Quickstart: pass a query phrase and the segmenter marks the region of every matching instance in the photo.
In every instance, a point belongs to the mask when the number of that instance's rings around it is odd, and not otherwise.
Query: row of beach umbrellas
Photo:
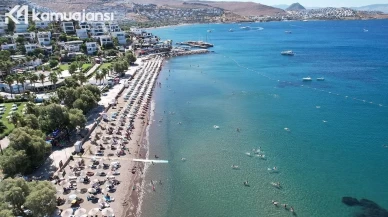
[[[99,214],[99,211],[103,216],[107,216],[109,217],[114,215],[114,210],[111,208],[106,208],[100,211],[101,210],[98,208],[93,208],[87,212],[87,210],[83,208],[80,208],[75,211],[71,208],[65,210],[61,213],[61,217],[69,217],[73,216],[78,217],[84,217],[93,216]]]

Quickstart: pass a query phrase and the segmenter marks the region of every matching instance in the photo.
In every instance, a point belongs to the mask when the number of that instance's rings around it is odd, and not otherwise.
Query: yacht
[[[235,169],[238,170],[239,168],[239,166],[235,165],[230,166],[233,168],[231,169]]]
[[[305,77],[301,79],[304,81],[312,81],[311,77]]]
[[[293,56],[295,53],[291,50],[287,50],[289,51],[283,51],[282,50],[281,55],[289,56]]]
[[[208,33],[211,33],[213,31],[211,30],[207,30]]]
[[[324,77],[321,77],[317,78],[317,81],[324,81],[325,80]]]
[[[246,27],[240,27],[240,29],[247,30],[251,29],[250,28],[249,26],[244,26]]]

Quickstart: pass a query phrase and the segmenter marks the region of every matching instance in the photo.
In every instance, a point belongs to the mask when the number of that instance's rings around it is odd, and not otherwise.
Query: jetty
[[[198,49],[194,50],[188,50],[190,51],[185,50],[175,51],[171,51],[170,54],[172,56],[179,56],[188,55],[199,54],[203,54],[212,52],[214,51],[210,51],[206,49]]]
[[[189,41],[185,42],[177,42],[176,45],[183,45],[197,48],[201,48],[206,49],[212,47],[214,47],[214,45],[210,43],[202,41]]]

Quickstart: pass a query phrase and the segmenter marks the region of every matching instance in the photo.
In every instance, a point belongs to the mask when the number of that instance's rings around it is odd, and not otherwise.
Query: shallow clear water
[[[388,171],[386,164],[388,149],[381,146],[388,143],[388,135],[385,130],[388,125],[388,54],[388,21],[369,21],[281,22],[245,24],[254,27],[263,27],[262,32],[254,28],[248,31],[240,30],[237,24],[194,25],[157,29],[150,31],[164,39],[172,39],[176,42],[190,40],[207,40],[215,45],[212,54],[173,58],[166,62],[159,78],[163,88],[157,88],[153,97],[156,104],[154,122],[150,129],[150,156],[157,154],[163,159],[170,160],[169,164],[150,166],[145,180],[162,180],[163,185],[157,185],[155,193],[147,185],[142,211],[144,217],[213,216],[291,216],[291,212],[272,206],[271,199],[292,205],[300,217],[352,216],[356,209],[349,208],[341,203],[341,197],[346,196],[371,199],[388,209],[387,185]],[[244,154],[260,146],[268,159],[264,160]],[[279,52],[291,49],[297,54],[292,57],[281,56]],[[279,174],[270,174],[266,168],[275,166],[279,168]],[[271,186],[270,182],[280,182],[284,188],[279,190]],[[302,82],[302,77],[312,76],[313,82]],[[231,170],[231,164],[238,164],[241,170]],[[316,81],[315,78],[324,76],[326,81]],[[249,180],[250,188],[243,185],[245,180]],[[285,34],[284,30],[291,30],[293,34]],[[221,128],[217,130],[212,125],[217,125]],[[212,33],[207,33],[207,29],[213,29]],[[236,31],[227,32],[231,27]],[[180,161],[183,156],[187,162]],[[363,32],[364,27],[370,31]]]

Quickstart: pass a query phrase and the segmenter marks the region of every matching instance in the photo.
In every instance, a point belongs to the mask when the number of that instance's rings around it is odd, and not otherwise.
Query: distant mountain
[[[272,5],[272,7],[277,8],[284,10],[288,8],[290,5],[282,4],[278,4],[280,5]]]
[[[294,3],[290,5],[286,10],[292,11],[305,10],[305,6],[304,8],[301,4],[297,3]]]
[[[358,7],[354,7],[351,9],[366,11],[380,11],[386,13],[388,13],[388,4],[372,4],[374,5],[369,5]]]

